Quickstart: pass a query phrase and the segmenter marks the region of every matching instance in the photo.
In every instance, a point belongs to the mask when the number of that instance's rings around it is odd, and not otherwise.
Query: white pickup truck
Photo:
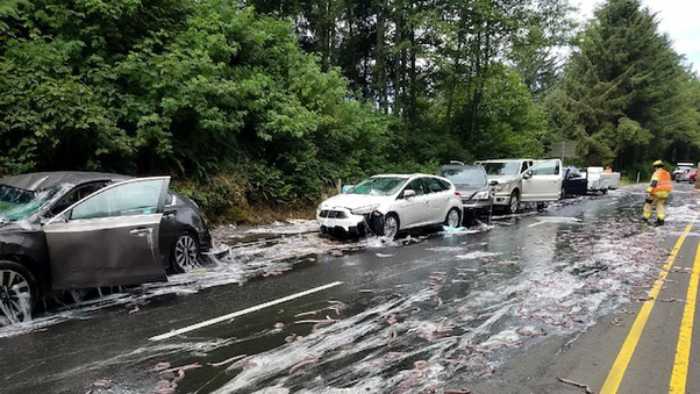
[[[521,202],[535,202],[539,203],[559,200],[562,196],[563,170],[561,160],[557,159],[545,160],[519,159],[505,159],[501,160],[487,160],[474,163],[483,166],[486,171],[489,182],[494,192],[494,206],[503,206],[511,213],[517,212]]]
[[[611,190],[618,188],[620,180],[620,172],[605,172],[603,167],[588,167],[586,173],[588,191],[594,193],[600,192],[604,194]]]

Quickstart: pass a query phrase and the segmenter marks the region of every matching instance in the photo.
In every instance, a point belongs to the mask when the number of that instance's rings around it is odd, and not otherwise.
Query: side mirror
[[[414,190],[410,189],[406,189],[403,193],[403,198],[405,199],[409,199],[416,196],[416,192]]]
[[[496,180],[492,180],[489,182],[489,186],[494,187],[492,186],[496,186],[500,183]]]
[[[533,174],[531,170],[527,170],[522,176],[523,179],[527,179],[526,180],[531,178]]]

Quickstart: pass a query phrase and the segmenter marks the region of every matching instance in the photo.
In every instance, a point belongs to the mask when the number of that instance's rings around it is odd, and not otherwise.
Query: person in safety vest
[[[672,178],[670,173],[664,168],[664,163],[660,160],[653,162],[654,172],[649,186],[646,190],[649,194],[645,202],[643,209],[643,219],[648,222],[652,215],[652,210],[655,205],[656,207],[656,225],[663,225],[665,220],[665,205],[672,191]]]

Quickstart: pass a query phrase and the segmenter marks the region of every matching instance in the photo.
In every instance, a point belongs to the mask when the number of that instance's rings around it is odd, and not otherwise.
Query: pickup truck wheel
[[[400,226],[400,222],[398,216],[394,213],[390,213],[385,216],[383,230],[383,236],[393,240],[398,234]]]
[[[517,213],[520,207],[520,197],[518,191],[513,191],[510,197],[508,205],[508,210],[510,214],[514,214]]]
[[[37,295],[36,281],[30,271],[20,264],[10,261],[0,260],[0,326],[20,323],[32,320],[32,311]]]

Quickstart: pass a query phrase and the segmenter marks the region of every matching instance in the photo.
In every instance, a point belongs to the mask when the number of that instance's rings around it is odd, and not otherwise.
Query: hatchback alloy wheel
[[[199,248],[195,239],[189,234],[183,234],[178,239],[175,245],[174,252],[174,261],[178,269],[182,272],[188,272],[198,267],[199,265],[198,259],[199,255]]]
[[[458,211],[459,210],[452,208],[448,214],[446,222],[447,226],[452,228],[456,228],[460,226],[460,215]]]
[[[397,217],[394,215],[389,215],[385,218],[383,232],[385,237],[392,239],[394,239],[398,233],[399,225]]]
[[[15,324],[31,320],[32,293],[29,281],[20,273],[13,269],[0,269],[0,310],[9,324]]]

